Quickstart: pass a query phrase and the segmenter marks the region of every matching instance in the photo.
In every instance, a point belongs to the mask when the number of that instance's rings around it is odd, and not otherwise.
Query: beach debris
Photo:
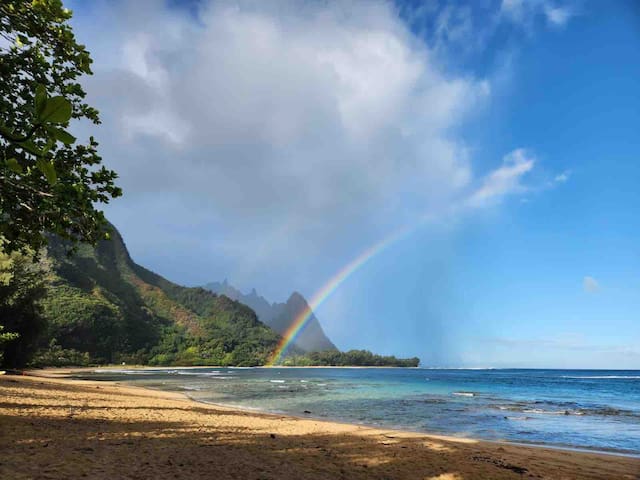
[[[134,443],[134,441],[130,440],[126,440],[122,441],[114,442],[109,442],[108,445],[133,445]]]
[[[91,453],[94,452],[94,449],[90,447],[82,447],[78,448],[75,448],[76,451],[87,453]]]
[[[270,434],[270,438],[275,439],[276,437],[276,435],[272,433]]]
[[[518,466],[509,463],[501,459],[498,459],[486,456],[477,455],[471,457],[473,461],[486,462],[494,465],[497,467],[509,470],[515,473],[522,475],[528,472],[528,469]]]

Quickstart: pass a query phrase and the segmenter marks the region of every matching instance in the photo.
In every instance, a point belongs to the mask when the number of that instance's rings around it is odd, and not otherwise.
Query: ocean
[[[194,369],[165,368],[150,370],[97,370],[93,373],[77,374],[78,378],[119,381],[123,383],[170,391],[180,391],[197,401],[235,406],[241,408],[364,425],[472,438],[595,450],[640,455],[640,371],[493,369],[486,370],[399,368],[200,368]]]

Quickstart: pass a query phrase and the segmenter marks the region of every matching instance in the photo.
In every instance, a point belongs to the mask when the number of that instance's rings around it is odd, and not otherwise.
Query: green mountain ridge
[[[107,364],[133,364],[175,366],[259,366],[267,363],[282,339],[277,332],[261,321],[250,307],[228,297],[214,293],[204,288],[180,286],[141,266],[133,261],[119,232],[111,226],[111,240],[99,242],[96,247],[80,244],[72,256],[67,254],[69,245],[54,237],[50,238],[48,246],[36,263],[26,256],[2,257],[0,276],[0,331],[18,334],[0,342],[0,364],[6,368],[18,368],[26,365],[39,366],[73,366]],[[363,350],[339,351],[335,348],[319,352],[309,352],[292,345],[282,361],[284,365],[345,365],[416,366],[420,360],[378,356]],[[307,302],[295,293],[287,304],[286,319],[291,319]]]
[[[279,337],[272,329],[260,322],[250,308],[223,295],[217,295],[204,289],[180,286],[133,262],[119,232],[112,226],[111,240],[100,242],[95,248],[82,244],[73,257],[66,256],[66,246],[57,239],[51,239],[44,262],[47,268],[47,294],[42,302],[45,316],[48,321],[44,350],[39,357],[40,364],[78,363],[79,359],[95,363],[126,363],[198,365],[231,365],[244,366],[264,364],[278,343]]]

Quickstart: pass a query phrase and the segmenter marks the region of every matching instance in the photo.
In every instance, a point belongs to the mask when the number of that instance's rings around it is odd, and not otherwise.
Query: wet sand
[[[0,479],[67,479],[84,478],[107,479],[285,479],[426,479],[435,480],[540,478],[551,479],[640,479],[640,459],[613,455],[570,451],[376,429],[337,423],[250,412],[194,402],[183,395],[103,382],[81,381],[62,378],[66,372],[59,371],[57,377],[46,371],[44,376],[0,376]]]

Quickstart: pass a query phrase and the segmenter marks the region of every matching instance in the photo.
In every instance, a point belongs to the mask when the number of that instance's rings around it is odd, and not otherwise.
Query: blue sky
[[[381,353],[421,356],[424,365],[449,366],[640,368],[640,221],[640,138],[637,133],[640,117],[640,9],[632,2],[512,0],[501,2],[270,2],[70,2],[77,34],[93,54],[95,76],[85,82],[91,100],[102,111],[103,125],[96,133],[106,163],[118,171],[126,194],[106,209],[138,262],[182,284],[195,285],[226,278],[244,291],[253,287],[273,301],[283,301],[293,289],[309,297],[355,256],[399,227],[416,224],[426,215],[430,220],[358,269],[316,312],[330,337],[342,348],[367,348]]]

